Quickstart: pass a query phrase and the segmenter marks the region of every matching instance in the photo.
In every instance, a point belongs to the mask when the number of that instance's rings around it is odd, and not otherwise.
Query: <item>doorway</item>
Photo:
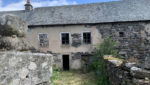
[[[64,55],[62,56],[63,58],[63,70],[69,70],[69,55]]]

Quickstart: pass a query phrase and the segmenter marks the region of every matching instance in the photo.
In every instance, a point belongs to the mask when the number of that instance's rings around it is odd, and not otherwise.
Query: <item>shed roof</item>
[[[17,11],[6,11],[0,12],[0,15],[5,14],[13,14],[18,16],[22,18],[30,25],[57,25],[72,24],[76,24],[95,23],[99,23],[114,22],[131,21],[135,21],[150,20],[150,0],[126,0],[122,1],[117,1],[101,3],[86,4],[80,5],[59,6],[51,7],[44,7],[36,8],[30,11],[23,10]]]

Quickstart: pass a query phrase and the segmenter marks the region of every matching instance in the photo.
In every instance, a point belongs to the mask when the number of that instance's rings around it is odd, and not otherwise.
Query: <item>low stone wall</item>
[[[104,57],[105,65],[106,69],[108,77],[109,77],[109,82],[110,80],[111,85],[150,85],[150,70],[142,69],[143,68],[138,68],[138,64],[137,66],[134,62],[129,62],[125,63],[125,62],[119,59],[108,56],[106,56]]]
[[[50,83],[50,79],[52,75],[52,55],[50,54],[35,53],[13,52],[0,52],[0,85],[51,85]]]

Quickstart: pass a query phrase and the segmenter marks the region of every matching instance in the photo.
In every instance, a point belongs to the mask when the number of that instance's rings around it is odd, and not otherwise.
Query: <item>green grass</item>
[[[94,75],[95,74],[89,73],[85,73],[83,74],[82,72],[73,70],[74,71],[53,71],[52,81],[52,85],[97,85],[97,81]]]

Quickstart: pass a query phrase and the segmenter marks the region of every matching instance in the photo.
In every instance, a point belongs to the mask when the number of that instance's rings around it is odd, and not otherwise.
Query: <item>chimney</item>
[[[29,11],[33,9],[33,7],[30,2],[30,0],[27,0],[27,3],[25,5],[25,10],[28,10]]]

